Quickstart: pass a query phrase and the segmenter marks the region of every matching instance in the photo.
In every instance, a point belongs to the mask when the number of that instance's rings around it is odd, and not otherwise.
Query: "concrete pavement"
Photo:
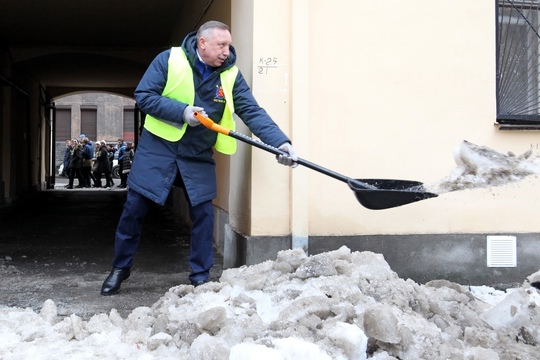
[[[67,179],[57,178],[55,189],[42,191],[32,198],[19,201],[14,205],[0,206],[0,306],[31,308],[38,311],[47,299],[53,300],[59,308],[60,315],[69,315],[73,313],[86,318],[98,313],[109,313],[113,307],[125,316],[138,306],[151,306],[171,287],[181,284],[189,284],[188,275],[190,270],[187,261],[189,250],[189,229],[178,221],[167,208],[156,205],[152,207],[144,223],[140,249],[136,256],[130,279],[124,282],[118,295],[105,297],[100,295],[101,284],[110,271],[116,225],[121,213],[126,194],[126,189],[64,189]],[[221,275],[222,259],[216,256],[211,278],[215,281]]]

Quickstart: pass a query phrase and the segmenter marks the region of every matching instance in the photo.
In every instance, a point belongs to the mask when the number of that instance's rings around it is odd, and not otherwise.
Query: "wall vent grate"
[[[487,236],[487,267],[517,267],[517,261],[516,236]]]

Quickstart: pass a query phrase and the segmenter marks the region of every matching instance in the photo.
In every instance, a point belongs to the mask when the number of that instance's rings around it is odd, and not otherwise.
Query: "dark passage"
[[[187,261],[189,250],[189,229],[178,221],[167,208],[156,205],[150,210],[145,222],[139,251],[136,256],[130,279],[124,282],[118,295],[106,297],[100,295],[101,284],[110,270],[116,225],[121,213],[126,194],[126,190],[46,190],[30,199],[18,201],[16,205],[0,207],[0,306],[31,308],[38,311],[47,299],[53,300],[58,307],[59,315],[75,314],[87,318],[94,314],[108,313],[114,308],[124,317],[138,306],[151,306],[171,287],[182,284],[189,284],[188,275],[190,270]],[[216,280],[221,274],[222,260],[216,257],[211,279]]]

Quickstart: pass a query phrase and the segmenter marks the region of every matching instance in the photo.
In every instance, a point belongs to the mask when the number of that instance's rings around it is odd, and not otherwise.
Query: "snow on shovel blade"
[[[396,207],[418,201],[438,196],[437,194],[425,191],[423,183],[416,181],[388,179],[351,179],[348,183],[349,186],[355,193],[357,200],[365,207],[372,210],[378,210]],[[365,187],[366,183],[370,187]]]

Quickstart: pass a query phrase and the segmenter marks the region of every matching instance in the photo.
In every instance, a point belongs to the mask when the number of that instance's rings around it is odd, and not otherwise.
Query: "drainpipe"
[[[304,64],[309,64],[308,53],[308,48],[309,10],[308,0],[296,0],[291,3],[291,51],[290,55],[291,67],[291,84],[299,84],[291,86],[291,126],[292,140],[296,151],[304,158],[308,157],[308,151],[309,137],[307,132],[309,115],[309,91],[305,91],[309,83],[309,68]],[[291,218],[292,248],[301,248],[309,255],[309,195],[308,172],[293,168],[291,178]]]

